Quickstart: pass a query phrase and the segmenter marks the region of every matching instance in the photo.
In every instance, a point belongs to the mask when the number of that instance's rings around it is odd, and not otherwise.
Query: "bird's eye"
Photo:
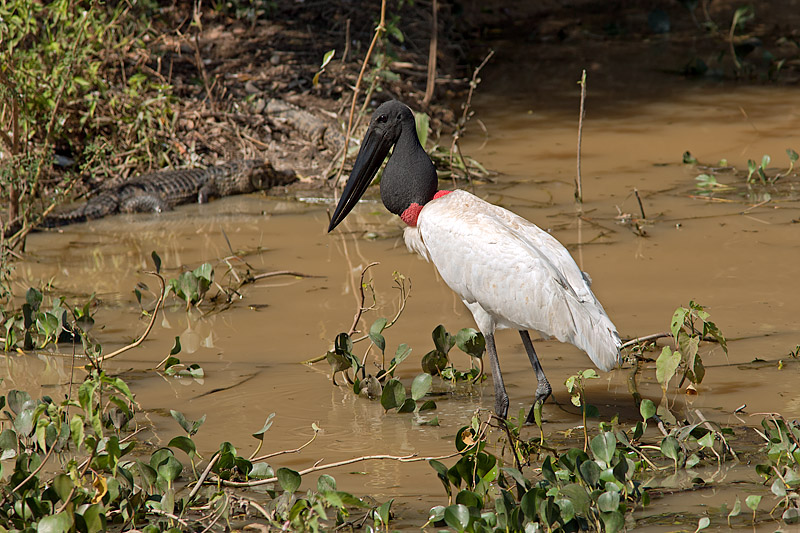
[[[402,119],[402,114],[399,114],[398,113],[397,118],[398,121]]]
[[[378,122],[383,123],[387,122],[388,118],[388,116],[384,114],[382,115],[380,115],[377,120]]]

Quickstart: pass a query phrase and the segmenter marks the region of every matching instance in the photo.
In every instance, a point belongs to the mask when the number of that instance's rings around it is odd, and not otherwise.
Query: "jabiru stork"
[[[438,180],[434,165],[419,142],[413,113],[406,104],[393,100],[382,104],[374,112],[346,186],[331,219],[328,231],[332,231],[350,212],[369,186],[392,146],[394,150],[385,167],[380,184],[381,197],[385,207],[405,221],[404,239],[408,248],[434,264],[445,283],[462,299],[485,338],[493,376],[496,415],[506,419],[509,405],[495,346],[494,333],[497,328],[516,328],[538,379],[534,405],[547,399],[552,391],[533,346],[528,330],[572,344],[584,351],[599,369],[608,371],[619,364],[621,341],[616,329],[590,288],[589,278],[579,268],[567,250],[552,236],[524,218],[462,190],[437,192]],[[534,410],[532,406],[527,418],[532,423]]]

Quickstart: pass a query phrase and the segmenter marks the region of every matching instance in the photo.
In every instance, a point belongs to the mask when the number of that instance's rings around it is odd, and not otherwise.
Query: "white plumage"
[[[617,366],[621,342],[615,327],[592,292],[587,280],[567,250],[551,235],[518,215],[483,200],[465,191],[457,190],[426,204],[420,213],[416,227],[405,227],[404,238],[408,248],[434,264],[445,282],[462,300],[472,313],[480,330],[489,335],[497,328],[513,328],[519,330],[535,330],[545,337],[554,337],[562,342],[568,342],[585,351],[598,368],[607,372]]]

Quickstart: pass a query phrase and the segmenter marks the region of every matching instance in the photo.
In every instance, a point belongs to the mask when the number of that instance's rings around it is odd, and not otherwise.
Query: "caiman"
[[[267,160],[234,160],[227,163],[202,169],[190,169],[168,170],[141,175],[100,193],[88,200],[86,204],[70,211],[45,217],[40,225],[44,227],[55,227],[100,218],[117,213],[152,212],[163,212],[177,205],[195,201],[205,203],[212,197],[220,197],[268,189],[274,186],[289,184],[297,179],[293,171],[277,171]]]

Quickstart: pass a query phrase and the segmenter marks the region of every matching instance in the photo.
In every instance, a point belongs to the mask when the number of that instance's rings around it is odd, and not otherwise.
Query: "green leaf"
[[[698,526],[695,532],[705,529],[709,527],[710,523],[710,519],[707,517],[701,517],[698,522]]]
[[[456,344],[460,350],[468,354],[473,357],[482,357],[485,351],[485,339],[482,333],[472,328],[462,328],[456,335]]]
[[[57,514],[44,517],[40,520],[36,529],[40,533],[66,533],[71,529],[73,522],[71,514],[64,511]]]
[[[446,354],[438,350],[432,350],[423,357],[421,363],[422,370],[427,373],[433,375],[439,375],[441,372],[448,364],[448,359]]]
[[[600,495],[598,499],[598,507],[602,512],[606,513],[610,513],[617,510],[619,506],[620,499],[619,492],[611,490],[612,491],[607,491]]]
[[[156,273],[160,273],[161,267],[161,259],[159,255],[154,251],[152,251],[151,254],[152,259],[154,264]]]
[[[181,346],[180,337],[175,335],[175,339],[174,344],[171,350],[169,356],[173,356],[181,352]]]
[[[285,492],[294,493],[299,487],[301,483],[301,477],[299,473],[288,468],[283,467],[278,469],[277,474],[278,481]]]
[[[581,463],[579,469],[582,479],[591,487],[596,487],[599,481],[602,470],[594,461],[587,460]]]
[[[606,465],[610,465],[616,449],[616,438],[613,432],[603,432],[594,437],[590,442],[590,446],[595,458],[603,461]]]
[[[730,527],[730,521],[732,517],[738,516],[741,512],[741,502],[738,496],[737,497],[735,503],[727,518],[729,527]]]
[[[386,411],[402,406],[406,398],[406,392],[401,382],[396,379],[391,379],[384,387],[380,400],[381,404]]]
[[[107,529],[106,520],[107,520],[106,515],[101,503],[91,505],[84,510],[82,514],[86,527],[87,533],[98,533]]]
[[[745,498],[745,503],[749,509],[751,509],[755,513],[762,499],[762,495],[750,495]]]
[[[676,438],[672,436],[666,436],[662,441],[660,447],[663,455],[677,462],[679,457],[680,445]]]
[[[379,318],[371,325],[369,332],[369,336],[373,343],[379,348],[382,353],[385,351],[386,342],[384,336],[380,333],[385,329],[387,322],[387,318]]]
[[[267,418],[262,428],[257,432],[252,434],[253,437],[259,440],[263,440],[264,435],[269,428],[270,428],[272,424],[272,420],[275,416],[274,412],[267,416]]]
[[[396,351],[395,355],[393,359],[393,365],[399,365],[411,354],[412,350],[407,344],[404,343],[399,345]]]
[[[417,401],[423,398],[430,390],[432,382],[432,376],[427,373],[423,373],[416,376],[412,383],[411,390],[411,396],[413,400]]]
[[[613,511],[615,512],[603,513],[601,515],[606,533],[616,533],[623,530],[624,524],[624,518],[622,514],[618,511]]]
[[[61,502],[67,502],[72,492],[74,484],[68,475],[64,474],[59,474],[53,479],[52,486],[54,488]]]
[[[190,457],[194,457],[196,454],[196,447],[192,439],[187,436],[182,435],[174,437],[167,446],[176,448],[181,450],[185,452]]]
[[[559,494],[570,500],[573,504],[575,513],[582,515],[586,515],[589,511],[591,499],[585,488],[577,483],[573,483],[568,485],[564,486],[559,489]]]
[[[680,306],[675,312],[671,320],[671,324],[670,328],[673,338],[678,339],[678,333],[681,329],[690,310]]]
[[[786,488],[782,480],[778,478],[776,478],[771,486],[771,492],[776,496],[780,498],[785,498],[787,493]]]
[[[335,49],[330,50],[324,54],[320,69],[322,69],[332,60],[334,56],[336,51]]]
[[[698,440],[698,444],[703,447],[707,447],[709,448],[713,447],[714,441],[714,433],[710,431]]]
[[[420,112],[414,112],[415,124],[416,130],[420,144],[424,149],[427,143],[430,120],[429,116],[427,114]]]
[[[169,456],[166,461],[156,468],[159,478],[163,479],[171,485],[172,482],[176,480],[182,471],[183,467],[181,463],[173,456]]]
[[[793,163],[797,162],[799,157],[800,157],[797,152],[790,148],[785,150],[791,162]]]
[[[461,504],[455,504],[445,508],[444,513],[444,519],[447,525],[459,532],[462,532],[466,530],[469,524],[470,517],[468,508]]]
[[[415,411],[416,405],[415,401],[411,398],[406,398],[398,410],[398,413],[410,413]]]
[[[662,388],[666,389],[669,382],[674,375],[681,361],[681,355],[679,351],[673,352],[668,346],[664,346],[661,353],[656,361],[656,377],[658,382],[662,384]]]
[[[455,343],[455,339],[447,332],[443,325],[439,325],[433,330],[432,336],[436,349],[446,355],[448,353]]]
[[[640,405],[640,413],[643,418],[645,422],[656,414],[656,407],[652,400],[648,399],[643,399]]]
[[[336,483],[335,479],[331,476],[327,474],[323,474],[318,477],[317,490],[319,492],[332,491],[336,491]]]

